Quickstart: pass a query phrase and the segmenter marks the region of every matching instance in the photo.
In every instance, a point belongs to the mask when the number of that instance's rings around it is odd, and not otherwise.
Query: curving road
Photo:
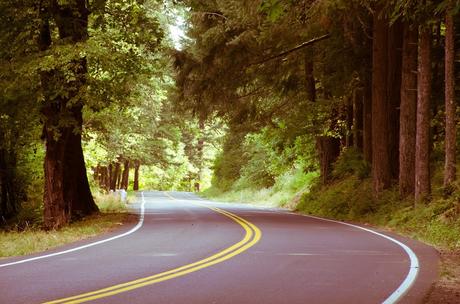
[[[183,192],[151,192],[140,193],[135,208],[141,215],[138,223],[99,238],[74,244],[33,256],[0,260],[0,303],[159,303],[189,304],[198,303],[303,303],[422,303],[424,296],[436,278],[438,257],[434,249],[412,240],[347,224],[294,214],[283,210],[256,208],[244,205],[216,203],[202,200],[192,194]]]

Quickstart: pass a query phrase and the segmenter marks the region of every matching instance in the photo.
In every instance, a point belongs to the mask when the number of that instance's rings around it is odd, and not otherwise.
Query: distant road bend
[[[137,202],[133,208],[140,214],[138,223],[104,236],[28,257],[11,258],[0,261],[0,303],[156,303],[160,304],[253,303],[316,303],[422,303],[424,296],[437,276],[437,254],[434,249],[412,240],[345,223],[298,215],[284,210],[257,208],[239,204],[228,204],[205,201],[190,193],[150,191],[139,193]]]

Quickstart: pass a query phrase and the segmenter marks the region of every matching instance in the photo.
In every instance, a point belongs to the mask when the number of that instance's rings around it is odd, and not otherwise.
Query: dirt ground
[[[439,281],[435,283],[430,292],[425,299],[425,304],[460,304],[460,251],[452,252],[446,252],[441,252],[441,261],[440,276]]]

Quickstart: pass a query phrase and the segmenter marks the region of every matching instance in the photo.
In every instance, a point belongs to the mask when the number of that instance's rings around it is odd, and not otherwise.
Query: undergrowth
[[[267,206],[281,206],[290,202],[298,192],[308,191],[312,183],[319,174],[315,172],[306,173],[298,169],[287,172],[276,178],[273,186],[266,188],[259,188],[251,186],[251,181],[241,181],[237,183],[227,191],[222,191],[214,187],[208,189],[202,192],[203,196],[219,201],[234,202],[250,203]]]
[[[347,221],[366,223],[398,232],[433,245],[439,248],[454,250],[460,249],[460,185],[454,185],[446,191],[442,184],[442,165],[434,166],[434,175],[432,179],[432,196],[430,202],[415,204],[413,198],[400,199],[397,187],[386,190],[377,198],[372,197],[372,181],[368,173],[368,168],[360,160],[355,151],[345,151],[334,166],[333,181],[327,185],[315,185],[309,193],[305,193],[301,198],[296,210],[300,212]]]
[[[84,239],[90,238],[109,231],[119,226],[128,219],[126,204],[120,201],[116,195],[96,193],[94,196],[97,204],[101,212],[97,214],[84,218],[83,220],[74,222],[67,226],[59,230],[45,231],[41,229],[42,217],[42,208],[40,204],[33,201],[26,202],[18,216],[19,220],[15,226],[10,226],[8,230],[0,231],[0,257],[4,257],[24,255],[51,249],[66,244]]]

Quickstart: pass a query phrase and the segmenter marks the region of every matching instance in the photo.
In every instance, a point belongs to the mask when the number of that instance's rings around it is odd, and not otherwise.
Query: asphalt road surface
[[[206,304],[211,303],[329,303],[420,303],[437,275],[438,256],[434,249],[412,240],[353,225],[293,214],[287,211],[204,201],[189,192],[141,192],[133,209],[139,214],[139,221],[107,235],[36,255],[0,260],[0,303],[140,303]]]

